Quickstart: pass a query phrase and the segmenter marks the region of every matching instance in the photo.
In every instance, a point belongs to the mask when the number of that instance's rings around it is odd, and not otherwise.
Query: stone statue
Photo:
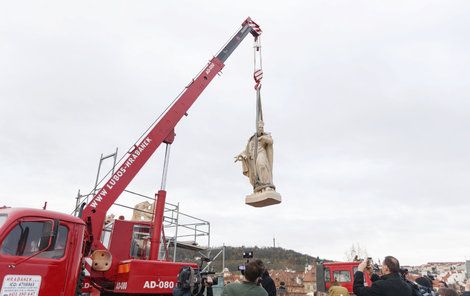
[[[132,219],[134,221],[152,221],[153,217],[153,204],[147,201],[145,201],[135,205],[134,207]]]
[[[235,161],[242,161],[243,174],[248,177],[254,189],[254,193],[246,198],[246,203],[255,206],[265,206],[281,202],[281,196],[275,191],[275,187],[273,183],[272,173],[273,163],[273,141],[270,134],[264,132],[264,124],[261,119],[257,124],[257,131],[249,140],[244,151],[237,156]]]
[[[246,146],[245,150],[236,157],[237,162],[242,160],[243,174],[248,177],[253,187],[255,192],[257,192],[272,189],[276,189],[272,183],[273,152],[273,141],[270,134],[264,132],[264,125],[263,121],[259,121],[257,127],[257,132],[255,135],[251,136]]]

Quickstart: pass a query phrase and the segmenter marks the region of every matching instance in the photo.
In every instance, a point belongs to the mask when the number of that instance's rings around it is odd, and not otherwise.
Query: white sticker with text
[[[2,286],[0,294],[2,296],[38,296],[41,283],[41,276],[37,275],[5,275]]]

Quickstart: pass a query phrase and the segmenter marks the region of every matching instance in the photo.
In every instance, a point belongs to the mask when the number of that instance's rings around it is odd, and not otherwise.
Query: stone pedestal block
[[[281,195],[275,191],[273,190],[267,190],[260,193],[254,193],[250,195],[246,196],[245,201],[246,204],[249,205],[256,207],[264,207],[272,205],[281,203]]]

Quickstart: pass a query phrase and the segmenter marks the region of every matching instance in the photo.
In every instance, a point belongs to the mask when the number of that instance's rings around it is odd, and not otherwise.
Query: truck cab
[[[323,292],[327,292],[331,285],[335,280],[343,287],[347,288],[348,292],[352,294],[353,293],[354,273],[358,270],[359,260],[354,262],[327,262],[317,265],[317,276],[320,276],[317,279],[317,290]],[[364,286],[370,286],[371,284],[370,278],[366,273],[365,277],[365,281]]]
[[[18,208],[10,208],[2,207],[0,211],[0,295],[33,295],[37,296],[56,295],[70,296],[75,295],[79,277],[85,228],[85,223],[81,219],[61,213],[45,210]]]

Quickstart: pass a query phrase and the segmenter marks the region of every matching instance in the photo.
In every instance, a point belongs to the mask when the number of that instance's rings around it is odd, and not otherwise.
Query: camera
[[[250,262],[249,261],[249,259],[253,258],[253,251],[244,251],[243,254],[243,258],[246,259],[246,263]],[[246,267],[245,268],[245,264],[243,264],[238,266],[238,270],[240,271],[242,275],[244,275]]]
[[[239,264],[238,269],[243,276],[245,273],[246,266],[243,264],[244,265],[240,265]]]
[[[373,261],[371,257],[368,257],[366,260],[367,264],[365,269],[370,273],[374,272],[373,271],[373,266],[372,268]]]
[[[244,251],[243,253],[243,257],[244,259],[248,259],[253,258],[253,251]]]

